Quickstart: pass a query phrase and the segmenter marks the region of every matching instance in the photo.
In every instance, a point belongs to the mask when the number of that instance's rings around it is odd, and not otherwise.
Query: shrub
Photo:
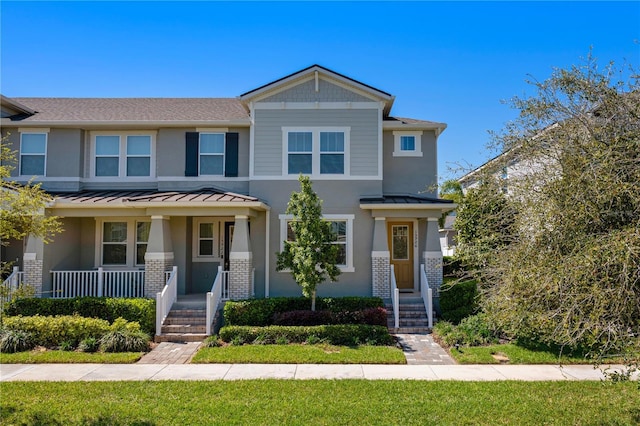
[[[77,349],[81,352],[91,353],[96,352],[99,348],[99,340],[93,337],[89,338],[83,339],[79,344]]]
[[[120,328],[108,332],[101,337],[99,341],[100,350],[104,352],[143,352],[149,350],[149,336],[145,333],[141,331],[130,331],[125,328]]]
[[[462,320],[467,317],[474,314],[478,309],[478,291],[476,281],[472,280],[470,281],[446,283],[442,285],[439,294],[439,300],[443,320],[458,324]]]
[[[362,324],[386,326],[387,322],[387,312],[385,308],[379,307],[353,311],[343,311],[333,312],[326,310],[320,311],[300,310],[278,313],[274,314],[273,325],[306,326],[340,324]]]
[[[453,277],[459,275],[457,274],[463,271],[462,262],[454,257],[448,256],[443,256],[443,275],[449,277]]]
[[[223,343],[217,335],[214,335],[207,337],[203,343],[203,346],[206,347],[210,348],[214,347],[218,347],[222,346],[222,342]]]
[[[274,317],[272,322],[274,325],[293,326],[311,326],[327,324],[332,324],[333,320],[331,312],[325,310],[321,311],[301,310],[283,312],[274,314]]]
[[[4,329],[0,331],[0,353],[12,353],[26,351],[33,349],[35,346],[35,342],[32,335],[22,330],[16,330]]]
[[[477,346],[494,343],[498,343],[499,332],[488,320],[486,314],[477,314],[463,319],[457,326],[445,321],[439,322],[434,326],[434,332],[446,346],[451,346],[457,345]]]
[[[60,346],[60,350],[65,351],[72,351],[75,349],[75,345],[74,342],[70,341],[63,341]]]
[[[263,327],[241,326],[225,326],[220,331],[220,339],[235,344],[254,342],[258,341],[263,344],[302,343],[309,341],[324,341],[329,344],[340,345],[356,345],[360,344],[379,345],[393,345],[393,340],[386,327],[357,324],[348,325],[292,326],[269,326]]]
[[[21,316],[4,318],[4,325],[7,329],[16,330],[20,330],[32,334],[36,344],[47,347],[59,347],[64,341],[72,342],[74,346],[84,339],[91,337],[98,338],[110,330],[110,326],[107,320],[77,316],[47,316],[33,315],[35,316],[23,317]]]

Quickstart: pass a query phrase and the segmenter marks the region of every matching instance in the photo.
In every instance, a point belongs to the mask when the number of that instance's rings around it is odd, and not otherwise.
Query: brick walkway
[[[184,364],[189,363],[194,354],[196,353],[202,342],[188,342],[182,343],[162,342],[150,352],[143,356],[138,362],[140,364]]]
[[[409,365],[452,365],[456,363],[444,349],[433,340],[432,335],[428,334],[395,334],[402,349]]]

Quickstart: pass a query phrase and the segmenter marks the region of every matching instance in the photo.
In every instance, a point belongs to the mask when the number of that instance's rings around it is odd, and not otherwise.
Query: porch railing
[[[433,327],[433,292],[429,285],[424,264],[420,264],[420,285],[421,293],[426,310],[428,321],[428,327],[431,328]]]
[[[113,271],[106,271],[101,267],[94,271],[50,271],[53,278],[52,298],[66,298],[86,296],[103,297],[144,297],[144,290],[145,272],[141,270]]]
[[[168,315],[174,302],[177,298],[178,270],[177,266],[174,265],[165,286],[162,291],[156,294],[156,335],[161,335],[162,324]]]
[[[228,299],[229,295],[228,283],[229,271],[222,271],[222,266],[218,266],[217,274],[211,289],[206,295],[206,334],[211,336],[212,332],[213,321],[221,301]]]
[[[11,302],[13,295],[20,286],[23,280],[24,272],[20,272],[18,266],[14,266],[11,273],[3,282],[3,287],[0,293],[0,304]]]
[[[399,328],[399,290],[397,286],[395,275],[394,265],[390,265],[389,281],[390,283],[391,296],[394,318],[394,328]]]

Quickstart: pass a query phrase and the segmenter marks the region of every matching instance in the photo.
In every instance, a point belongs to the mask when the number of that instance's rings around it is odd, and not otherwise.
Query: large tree
[[[515,227],[516,237],[508,249],[496,252],[485,267],[484,308],[503,328],[517,336],[571,348],[585,348],[596,354],[626,351],[637,345],[640,327],[640,90],[637,71],[631,66],[617,69],[612,63],[601,68],[594,57],[589,56],[582,64],[565,69],[556,69],[546,81],[529,81],[535,90],[534,96],[513,99],[512,103],[521,113],[496,140],[508,154],[502,157],[515,173],[509,177],[509,196],[518,211]]]
[[[322,218],[322,202],[312,188],[312,184],[309,177],[301,175],[299,179],[301,187],[300,192],[293,192],[288,203],[286,213],[293,216],[289,224],[294,237],[284,242],[284,250],[277,254],[277,271],[289,270],[297,284],[301,287],[304,296],[311,298],[311,309],[315,311],[316,287],[328,279],[335,281],[341,271],[337,266],[339,251],[338,246],[334,244],[335,238],[331,223]]]

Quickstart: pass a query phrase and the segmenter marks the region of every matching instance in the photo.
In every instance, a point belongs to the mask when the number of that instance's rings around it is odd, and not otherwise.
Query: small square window
[[[415,136],[401,136],[400,141],[400,147],[401,151],[415,151]]]
[[[393,131],[394,139],[394,146],[393,157],[423,157],[422,148],[422,131]]]

